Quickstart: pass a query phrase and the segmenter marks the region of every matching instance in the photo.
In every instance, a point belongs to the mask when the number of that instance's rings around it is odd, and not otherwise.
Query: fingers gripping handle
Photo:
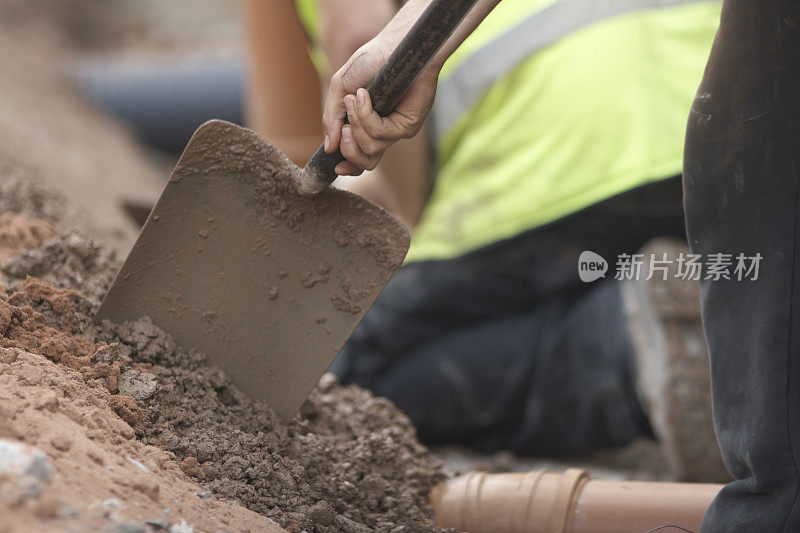
[[[390,114],[416,78],[446,41],[477,0],[433,0],[384,64],[365,88],[369,92],[374,109],[381,117]],[[297,190],[303,195],[314,195],[328,187],[336,179],[335,166],[344,160],[340,150],[327,154],[322,145],[308,162],[301,175]]]

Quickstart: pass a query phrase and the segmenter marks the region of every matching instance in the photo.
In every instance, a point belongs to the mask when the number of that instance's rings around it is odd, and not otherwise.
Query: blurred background
[[[0,0],[0,151],[0,210],[13,210],[59,222],[125,254],[192,132],[207,119],[217,118],[252,127],[284,151],[300,165],[321,142],[320,114],[321,84],[310,59],[300,24],[287,24],[285,18],[266,16],[266,10],[289,3],[233,0],[40,0]],[[656,442],[644,438],[623,448],[553,459],[520,458],[506,452],[486,455],[454,447],[440,448],[436,453],[455,470],[524,471],[536,468],[585,467],[605,478],[663,478],[667,468]],[[302,84],[281,84],[259,69],[253,50],[265,56],[280,55],[282,63]],[[296,45],[277,48],[271,39],[288,39]],[[302,92],[286,99],[283,91]]]

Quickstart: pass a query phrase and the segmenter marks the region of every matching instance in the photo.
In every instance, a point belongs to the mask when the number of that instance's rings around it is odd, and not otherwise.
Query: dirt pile
[[[39,249],[25,252],[2,267],[11,285],[0,295],[0,347],[22,350],[59,364],[73,379],[100,392],[99,402],[108,413],[115,412],[134,429],[139,444],[154,445],[176,460],[169,462],[204,485],[210,498],[227,497],[273,519],[291,531],[435,531],[426,499],[431,486],[442,478],[440,467],[417,441],[411,423],[390,402],[355,387],[341,387],[327,375],[293,422],[283,425],[265,404],[252,401],[232,386],[220,370],[205,365],[202,355],[181,351],[170,338],[146,320],[120,326],[91,324],[90,317],[109,282],[116,263],[111,255],[75,236],[51,241]],[[86,431],[105,431],[88,425]],[[71,289],[85,290],[89,298]],[[27,276],[34,274],[49,282]]]
[[[436,466],[416,439],[411,423],[386,400],[372,397],[368,392],[350,387],[339,387],[329,375],[302,409],[298,420],[282,425],[265,404],[251,401],[232,386],[220,370],[202,365],[202,357],[181,352],[166,336],[146,320],[124,326],[107,328],[102,338],[119,342],[119,353],[137,362],[130,391],[144,412],[145,422],[134,426],[142,440],[177,454],[185,471],[203,481],[213,492],[238,500],[251,509],[267,515],[293,531],[307,530],[328,531],[391,531],[404,525],[415,531],[432,529],[426,507],[427,493],[438,478]]]
[[[172,454],[137,441],[133,429],[110,410],[111,397],[104,381],[90,379],[40,355],[13,348],[0,348],[0,531],[12,533],[82,531],[137,532],[168,530],[172,533],[191,531],[278,531],[269,519],[228,502],[197,497],[204,489],[180,471]],[[38,451],[38,468],[15,474],[9,451],[21,447]]]
[[[31,219],[23,214],[7,213],[0,212],[0,264],[25,249],[38,247],[47,240],[55,236],[55,231],[51,224],[43,220]]]
[[[57,288],[75,290],[92,302],[99,302],[109,287],[121,263],[116,257],[115,253],[75,234],[49,240],[39,247],[35,248],[28,247],[17,254],[13,261],[3,265],[0,260],[0,275],[5,274],[10,279],[23,280],[28,276],[36,277],[47,282]]]
[[[120,252],[126,252],[135,238],[138,227],[128,214],[128,206],[150,206],[158,196],[164,179],[151,163],[128,131],[87,104],[69,82],[64,73],[71,60],[70,51],[55,20],[63,7],[61,2],[49,0],[44,4],[14,0],[0,0],[0,132],[0,211],[18,211],[33,217],[46,217],[61,231],[76,231]]]
[[[57,38],[60,43],[83,48],[109,44],[118,40],[119,24],[115,24],[121,3],[117,0],[39,0],[32,2],[25,0],[0,0],[0,26],[7,32],[15,32],[21,29],[47,31],[50,39]]]

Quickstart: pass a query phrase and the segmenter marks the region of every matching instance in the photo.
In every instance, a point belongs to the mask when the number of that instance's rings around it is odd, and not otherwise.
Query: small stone
[[[268,290],[267,295],[268,299],[273,301],[277,299],[279,294],[277,286],[273,286]]]
[[[112,343],[112,344],[101,346],[93,353],[92,360],[95,362],[111,364],[119,358],[119,348],[117,343]]]
[[[325,501],[319,501],[311,507],[306,516],[308,520],[323,526],[330,526],[335,519],[336,513],[332,506]]]
[[[112,510],[120,510],[124,509],[124,505],[116,498],[111,498],[100,502],[100,505],[105,508]]]
[[[169,526],[169,522],[164,519],[149,519],[145,520],[145,524],[157,530],[167,530]]]
[[[60,451],[65,452],[69,450],[71,446],[71,440],[67,436],[61,435],[57,435],[51,439],[50,443],[56,450]]]
[[[0,348],[0,363],[9,364],[15,363],[21,351],[15,348]]]
[[[51,412],[55,412],[59,404],[59,400],[55,391],[51,390],[47,390],[37,397],[33,405],[34,409],[39,410],[46,410]]]
[[[74,507],[67,504],[63,504],[59,510],[59,516],[63,519],[73,519],[78,518],[79,514],[78,510]]]
[[[188,456],[180,463],[179,467],[187,476],[192,477],[197,477],[200,471],[200,465],[197,459],[192,456]]]
[[[169,529],[169,533],[194,533],[194,529],[192,525],[188,524],[184,519],[180,524],[171,526]]]
[[[10,474],[31,476],[43,482],[48,483],[52,480],[52,466],[50,462],[47,458],[41,451],[18,442],[12,441],[5,439],[0,439],[0,472],[5,472]]]
[[[296,483],[293,477],[288,472],[280,470],[274,473],[276,477],[281,483],[284,487],[290,490],[294,489],[296,487]]]
[[[150,471],[145,465],[138,461],[128,456],[127,460],[132,464],[141,470],[146,473],[150,473]]]
[[[92,513],[107,518],[115,515],[115,511],[119,511],[124,508],[123,504],[116,498],[111,498],[103,501],[97,500],[93,502],[88,506],[88,510]]]
[[[41,369],[30,364],[22,364],[16,372],[18,381],[32,386],[37,385],[43,380],[43,372]]]
[[[146,530],[139,524],[135,522],[132,521],[116,525],[112,531],[115,533],[146,533]]]
[[[213,493],[208,490],[201,493],[195,493],[196,495],[202,499],[209,499],[213,498]]]
[[[337,377],[332,373],[329,372],[324,374],[320,379],[317,385],[318,390],[323,393],[329,392],[337,383]]]
[[[335,518],[335,525],[340,529],[346,531],[361,532],[367,530],[365,527],[350,519],[342,515],[337,515]]]
[[[141,410],[133,397],[125,394],[117,394],[111,397],[110,405],[118,416],[132,427],[145,421],[145,415]]]
[[[17,482],[17,487],[22,498],[26,500],[29,499],[37,499],[41,494],[44,488],[42,481],[31,476],[26,475],[19,478]]]
[[[95,448],[89,448],[86,453],[89,458],[98,465],[102,466],[105,464],[105,460],[100,450]],[[113,470],[113,467],[109,466],[109,470]]]
[[[382,504],[382,508],[386,510],[391,510],[395,508],[396,504],[396,500],[390,496],[388,496],[383,499]]]
[[[133,397],[135,400],[140,401],[150,398],[155,392],[157,388],[157,379],[154,374],[137,370],[128,370],[120,374],[118,388],[120,393]]]

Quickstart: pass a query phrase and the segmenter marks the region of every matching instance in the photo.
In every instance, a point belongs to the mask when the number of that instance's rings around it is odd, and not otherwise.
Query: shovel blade
[[[312,198],[301,197],[294,188],[301,170],[252,131],[221,121],[210,121],[195,132],[95,318],[119,323],[147,317],[172,336],[180,346],[206,354],[209,363],[220,367],[241,390],[253,398],[266,400],[285,421],[294,415],[402,261],[410,242],[405,228],[387,212],[356,195],[331,188]]]

